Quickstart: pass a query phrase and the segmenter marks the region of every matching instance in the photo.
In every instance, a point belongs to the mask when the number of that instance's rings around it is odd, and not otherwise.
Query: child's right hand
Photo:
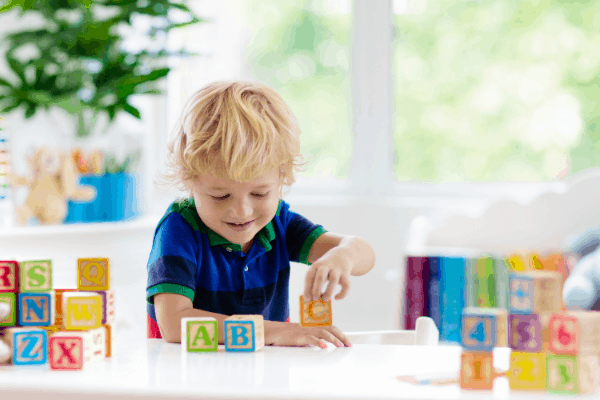
[[[317,327],[303,327],[297,323],[276,322],[272,321],[265,321],[264,329],[265,339],[265,345],[302,347],[305,346],[317,346],[322,348],[326,348],[326,342],[329,342],[338,347],[350,347],[351,343],[343,332],[335,326]]]

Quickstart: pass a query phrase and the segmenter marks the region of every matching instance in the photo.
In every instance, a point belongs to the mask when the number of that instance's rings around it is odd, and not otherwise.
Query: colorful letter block
[[[63,325],[68,330],[87,330],[101,327],[102,317],[102,299],[99,294],[90,292],[65,292],[63,295],[63,306],[64,314]]]
[[[0,261],[0,293],[5,292],[17,292],[19,289],[19,281],[18,283],[19,269],[17,261]]]
[[[109,290],[110,281],[109,276],[109,260],[106,258],[80,258],[78,261],[78,289],[82,291],[98,291]]]
[[[41,365],[47,363],[48,347],[48,336],[45,330],[39,329],[15,328],[10,328],[5,334],[5,340],[7,339],[11,346],[13,355],[12,360],[14,365]]]
[[[54,324],[61,327],[63,326],[63,320],[64,316],[63,311],[63,293],[68,292],[76,292],[78,289],[54,289],[55,309],[55,320]]]
[[[19,263],[19,283],[21,292],[47,292],[52,290],[52,260],[40,260],[38,261],[24,261]]]
[[[248,352],[257,351],[264,346],[264,320],[262,315],[234,315],[224,320],[225,347],[226,351],[246,351]]]
[[[471,351],[491,352],[494,347],[507,347],[507,316],[506,311],[501,309],[469,307],[463,310],[462,325],[462,338],[461,343],[464,348]]]
[[[568,311],[563,314],[576,318],[580,327],[579,334],[579,354],[591,354],[600,355],[600,312],[596,311]]]
[[[508,377],[510,390],[546,390],[546,353],[535,353],[512,351],[510,358]]]
[[[54,296],[52,292],[47,293],[19,293],[18,298],[18,305],[19,325],[24,326],[49,326],[53,324],[54,320]]]
[[[461,355],[461,364],[460,387],[464,389],[487,390],[493,389],[494,374],[493,361],[493,353],[477,352],[463,352]]]
[[[542,350],[542,330],[538,315],[537,314],[523,315],[517,315],[509,315],[509,337],[510,347],[514,350],[524,352],[538,352]]]
[[[83,368],[84,360],[84,339],[80,332],[57,332],[50,337],[49,342],[49,365],[51,370],[79,370]]]
[[[2,292],[4,293],[0,293],[0,303],[7,304],[11,310],[7,316],[0,320],[0,327],[13,326],[17,325],[17,306],[16,293]]]
[[[181,337],[182,349],[184,349],[188,352],[216,352],[218,348],[218,323],[216,319],[211,317],[189,317],[181,319]]]
[[[114,332],[111,324],[107,324],[103,326],[106,332],[106,357],[109,358],[112,356],[113,331]]]
[[[550,333],[549,351],[554,354],[573,355],[577,355],[579,352],[579,339],[580,335],[579,330],[579,324],[577,318],[561,314],[551,314],[548,325]]]
[[[300,325],[304,327],[327,326],[332,326],[332,319],[331,302],[330,300],[326,301],[320,299],[315,301],[305,302],[302,295],[300,298]]]
[[[549,392],[560,393],[569,393],[576,394],[579,392],[578,383],[578,378],[577,357],[568,355],[555,355],[549,354],[547,357],[547,388]]]
[[[511,273],[509,277],[509,309],[511,314],[530,314],[533,312],[534,296],[534,288],[532,279],[529,275]]]
[[[111,290],[100,291],[96,291],[96,293],[100,294],[102,298],[102,325],[114,323],[115,319],[115,294],[114,290],[110,289]]]

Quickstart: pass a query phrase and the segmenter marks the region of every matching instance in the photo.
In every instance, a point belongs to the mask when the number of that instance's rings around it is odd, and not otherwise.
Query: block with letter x
[[[181,319],[181,338],[182,348],[188,352],[206,352],[217,351],[218,347],[218,323],[216,319],[211,317],[189,317]]]
[[[50,337],[49,342],[49,361],[50,369],[57,370],[78,370],[83,368],[84,364],[84,336],[77,332],[57,332]]]
[[[17,261],[0,261],[0,293],[5,292],[17,292],[19,289],[18,276],[19,278],[19,269]]]
[[[224,320],[224,339],[226,351],[244,351],[249,352],[256,351],[264,346],[264,320],[262,315],[233,315]]]

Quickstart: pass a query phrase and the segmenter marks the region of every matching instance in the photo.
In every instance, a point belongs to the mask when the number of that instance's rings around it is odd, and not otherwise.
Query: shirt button
[[[244,270],[246,273],[249,269],[248,266],[245,266]]]
[[[229,247],[228,247],[225,249],[229,252],[230,252],[233,250]]]

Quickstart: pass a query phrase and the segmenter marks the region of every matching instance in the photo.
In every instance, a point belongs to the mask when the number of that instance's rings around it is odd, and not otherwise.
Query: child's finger
[[[335,297],[336,300],[340,300],[344,298],[345,298],[349,291],[350,287],[350,281],[347,275],[341,275],[340,279],[339,280],[339,284],[341,285],[341,289],[340,291]]]
[[[351,346],[351,343],[347,336],[338,328],[334,326],[330,326],[332,327],[329,327],[330,332],[344,344],[347,346]]]
[[[314,280],[316,272],[316,268],[310,268],[307,272],[307,273],[305,277],[305,285],[303,297],[305,301],[312,301],[312,289],[314,284]]]
[[[340,277],[340,273],[338,272],[333,271],[329,271],[328,281],[328,285],[326,290],[323,294],[323,300],[327,301],[331,299],[334,291],[339,281]]]
[[[320,299],[322,292],[322,288],[327,278],[327,269],[323,268],[319,268],[316,273],[313,283],[312,290],[312,300],[316,300]]]
[[[327,342],[329,342],[333,344],[338,347],[343,347],[344,343],[342,338],[335,334],[330,330],[323,329],[315,333],[315,337],[319,338]]]

